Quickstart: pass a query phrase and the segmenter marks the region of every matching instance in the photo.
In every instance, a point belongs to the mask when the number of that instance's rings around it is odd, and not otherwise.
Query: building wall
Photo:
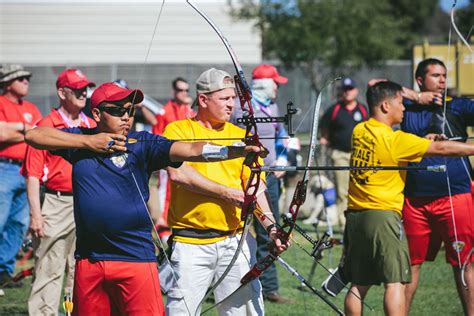
[[[229,56],[217,35],[200,15],[183,0],[165,1],[164,7],[161,0],[117,1],[101,0],[92,1],[52,0],[47,1],[33,0],[0,0],[0,62],[5,63],[18,63],[34,65],[121,64],[163,63],[169,64],[178,63],[229,63]],[[241,62],[255,64],[261,62],[261,48],[259,35],[249,22],[235,21],[228,14],[229,8],[226,0],[212,0],[194,1],[201,10],[211,17],[232,44]]]
[[[163,102],[171,97],[171,81],[179,75],[190,81],[191,95],[195,96],[194,83],[199,74],[210,67],[220,68],[234,73],[233,65],[223,44],[209,25],[183,0],[166,0],[157,27],[153,42],[150,47],[152,35],[163,1],[156,0],[0,0],[0,63],[20,63],[33,72],[29,99],[37,104],[45,115],[57,104],[55,82],[58,74],[67,67],[78,67],[92,80],[99,84],[120,78],[128,81],[130,87],[142,89],[145,93]],[[227,0],[192,0],[203,11],[210,16],[220,28],[232,45],[249,81],[253,67],[261,62],[261,51],[260,38],[251,23],[232,20],[228,13]],[[278,99],[283,114],[287,102],[291,101],[301,109],[300,115],[295,116],[295,127],[299,125],[298,132],[307,132],[311,125],[308,114],[315,104],[316,96],[311,89],[308,78],[298,69],[280,69],[282,74],[289,77],[289,83],[281,86]],[[326,81],[338,76],[353,76],[359,85],[361,101],[365,101],[366,82],[372,78],[389,78],[407,86],[411,85],[411,62],[388,62],[378,68],[347,69],[342,73],[332,73],[327,69],[321,69]],[[323,110],[335,100],[336,90],[327,91],[323,103]]]

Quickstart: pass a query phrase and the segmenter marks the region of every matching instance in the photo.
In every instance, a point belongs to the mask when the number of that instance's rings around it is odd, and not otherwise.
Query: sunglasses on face
[[[129,117],[133,117],[135,114],[136,110],[135,105],[129,106],[131,107],[126,108],[118,106],[111,107],[107,107],[103,106],[98,107],[99,110],[107,113],[113,116],[117,117],[121,117],[127,113]]]
[[[72,93],[76,96],[74,97],[78,98],[82,96],[86,96],[87,94],[87,87],[80,89],[74,89],[67,87],[62,88],[67,91],[73,92]]]
[[[175,91],[178,92],[189,92],[189,89],[182,89],[176,88]]]
[[[30,81],[30,76],[22,76],[20,77],[19,77],[14,80],[19,81],[21,82],[25,80]]]

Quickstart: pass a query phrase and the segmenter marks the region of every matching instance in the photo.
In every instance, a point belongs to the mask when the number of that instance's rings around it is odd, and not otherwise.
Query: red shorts
[[[165,315],[163,301],[160,288],[156,262],[91,261],[87,259],[76,260],[75,276],[73,298],[73,315],[141,315]]]
[[[442,197],[410,197],[405,198],[403,210],[403,221],[409,246],[411,260],[411,264],[416,265],[421,264],[426,261],[433,261],[438,252],[443,241],[445,245],[446,255],[446,261],[454,266],[462,266],[465,262],[468,263],[472,262],[472,255],[467,258],[473,246],[473,203],[471,193],[457,194],[457,195]],[[453,213],[454,217],[455,226],[453,223]]]

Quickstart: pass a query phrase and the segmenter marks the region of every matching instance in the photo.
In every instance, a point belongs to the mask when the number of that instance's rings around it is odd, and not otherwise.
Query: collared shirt
[[[176,121],[194,117],[195,113],[190,107],[176,103],[174,100],[169,100],[164,106],[160,112],[156,116],[157,124],[153,126],[152,132],[155,134],[162,135],[164,130],[169,123]]]
[[[432,172],[420,170],[410,170],[407,174],[407,183],[405,189],[405,195],[409,197],[424,197],[447,196],[451,194],[459,194],[471,192],[470,178],[469,173],[471,169],[470,163],[468,157],[426,157],[420,163],[412,165],[421,167],[431,165],[446,165],[449,175],[449,188],[446,173],[438,172]],[[401,125],[402,130],[423,137],[429,133],[439,133],[444,132],[448,137],[465,136],[467,125],[474,125],[474,101],[466,98],[455,98],[447,103],[446,114],[448,124],[443,128],[444,122],[439,112],[444,110],[442,107],[421,105],[405,100],[406,107],[403,121]]]
[[[72,149],[68,150],[59,150],[54,153],[62,156],[73,165],[72,177],[74,198],[74,210],[77,240],[75,258],[81,259],[141,262],[152,262],[156,260],[151,232],[152,224],[145,204],[149,197],[148,183],[151,172],[170,166],[179,167],[182,163],[170,162],[169,152],[173,142],[162,137],[145,132],[130,132],[128,136],[138,140],[135,144],[126,144],[128,151],[124,153],[106,154],[100,154],[85,150]],[[98,132],[94,129],[87,129],[71,128],[63,131],[79,134],[94,134]]]
[[[223,199],[208,196],[191,191],[178,184],[171,182],[171,196],[168,215],[168,225],[174,229],[183,229],[190,228],[198,230],[206,230],[210,229],[227,232],[239,230],[243,225],[241,218],[241,209]],[[171,139],[195,138],[214,139],[213,143],[221,145],[231,145],[237,140],[221,140],[227,138],[235,138],[244,137],[244,130],[228,122],[218,130],[208,129],[194,119],[188,119],[170,123],[166,129],[164,135]],[[247,184],[250,174],[250,169],[243,165],[244,157],[230,160],[204,163],[200,162],[185,162],[205,177],[224,186],[242,190]],[[203,239],[177,236],[173,239],[180,242],[196,244],[204,244],[213,243],[228,237],[219,237]],[[259,180],[264,182],[264,172]]]
[[[72,182],[71,180],[72,168],[71,164],[59,156],[51,154],[49,151],[36,149],[28,145],[27,151],[22,169],[22,175],[25,177],[31,176],[40,179],[47,189],[64,192],[72,192]],[[68,122],[66,122],[58,109],[54,109],[50,114],[41,120],[38,124],[38,126],[47,126],[61,129],[71,127]],[[81,122],[79,127],[96,127],[95,121],[83,114]]]
[[[38,121],[43,117],[37,107],[33,103],[23,100],[20,104],[12,102],[4,96],[0,96],[0,121],[9,122],[21,122],[30,125],[36,125]],[[12,143],[7,142],[5,143],[0,143],[0,157],[18,160],[24,160],[27,146],[25,142]]]

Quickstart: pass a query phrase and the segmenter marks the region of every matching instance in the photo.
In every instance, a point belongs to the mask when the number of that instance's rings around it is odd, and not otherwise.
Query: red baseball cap
[[[88,86],[90,87],[94,87],[97,85],[93,82],[89,81],[85,75],[81,71],[77,69],[66,69],[60,73],[58,77],[56,82],[56,86],[58,89],[63,87],[67,87],[73,89],[80,89],[84,88]]]
[[[144,95],[142,91],[138,89],[131,90],[124,88],[117,83],[113,82],[109,82],[101,85],[94,90],[91,97],[91,101],[90,105],[91,109],[95,108],[99,105],[104,102],[112,102],[125,100],[133,103],[134,104],[138,104],[142,102],[144,98]]]
[[[288,82],[288,78],[280,75],[279,74],[277,70],[273,65],[267,64],[262,64],[256,67],[255,67],[252,73],[252,79],[273,79],[276,83],[281,84],[285,84]]]

